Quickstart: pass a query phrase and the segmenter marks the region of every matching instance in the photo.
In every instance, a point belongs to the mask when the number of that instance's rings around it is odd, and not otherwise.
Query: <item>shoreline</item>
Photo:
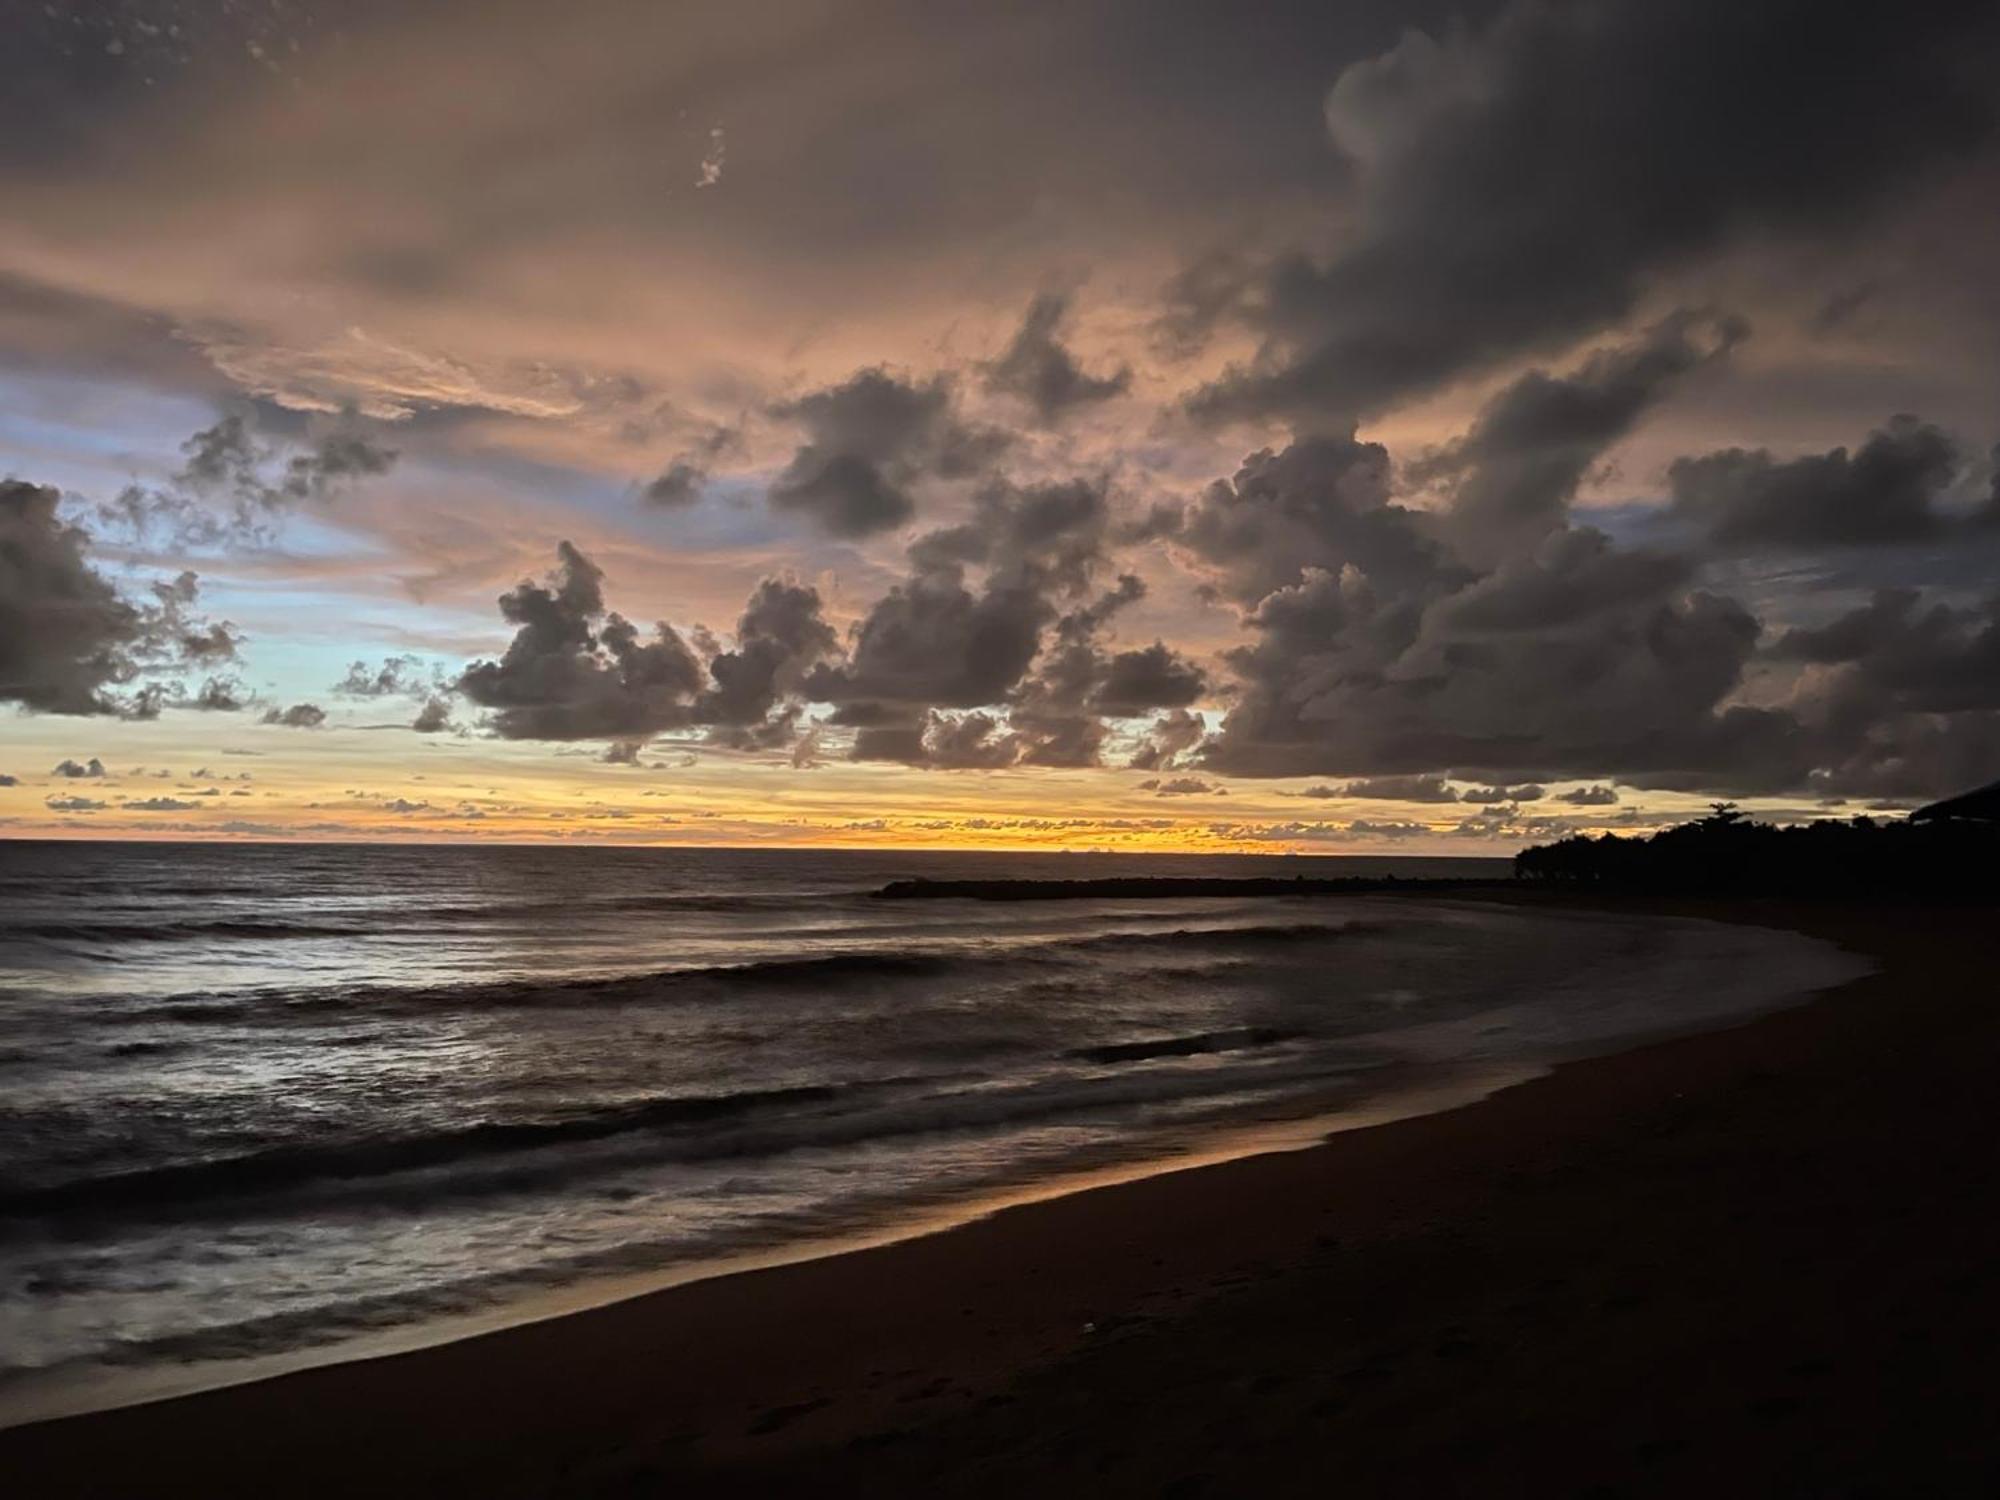
[[[1325,1207],[1301,1208],[1296,1189],[1331,1174],[1370,1191],[1340,1193],[1336,1244],[1401,1225],[1408,1195],[1449,1191],[1488,1152],[1509,1150],[1505,1128],[1591,1102],[1598,1113],[1621,1114],[1623,1078],[1703,1065],[1702,1054],[1740,1052],[1747,1037],[1827,1027],[1827,1015],[1868,1008],[1867,993],[1910,981],[1907,923],[1877,921],[1856,948],[1885,961],[1885,970],[1748,1022],[1571,1063],[1458,1108],[1348,1129],[1297,1150],[1175,1166],[1118,1185],[1069,1190],[919,1237],[696,1282],[404,1354],[330,1365],[179,1398],[32,1424],[0,1433],[0,1463],[34,1478],[26,1493],[249,1493],[281,1485],[294,1493],[412,1493],[469,1471],[495,1493],[573,1493],[628,1470],[695,1487],[778,1484],[790,1463],[849,1465],[845,1482],[907,1470],[914,1491],[926,1452],[945,1464],[970,1428],[1007,1434],[1021,1396],[1147,1331],[1152,1339],[1232,1337],[1197,1322],[1277,1276],[1310,1278],[1328,1256]],[[1717,917],[1838,937],[1858,922],[1841,909],[1712,911],[1691,904],[1610,902],[1603,909]],[[388,1447],[362,1456],[338,1440],[357,1423],[387,1434]],[[857,1306],[874,1314],[865,1331],[851,1326]],[[1474,1223],[1461,1209],[1430,1224]],[[446,1420],[411,1424],[413,1407]],[[1212,1394],[1235,1400],[1244,1394],[1226,1382]],[[1970,943],[1978,918],[1956,918]],[[703,1350],[694,1368],[677,1351]],[[303,1477],[291,1460],[313,1455]]]
[[[0,1434],[31,1425],[87,1418],[337,1367],[371,1363],[602,1310],[718,1280],[876,1250],[952,1231],[1003,1213],[1079,1194],[1278,1153],[1311,1150],[1345,1131],[1371,1128],[1466,1106],[1544,1074],[1548,1067],[1489,1065],[1425,1068],[1426,1079],[1347,1106],[1328,1100],[1274,1101],[1269,1117],[1178,1127],[1149,1141],[1152,1150],[1118,1161],[1072,1167],[896,1212],[854,1230],[688,1260],[663,1268],[590,1277],[524,1294],[472,1312],[444,1314],[320,1344],[240,1358],[222,1357],[153,1366],[135,1375],[106,1364],[89,1365],[73,1377],[33,1383],[12,1403],[0,1387]],[[1297,1105],[1296,1113],[1277,1109],[1285,1101]]]
[[[931,1196],[883,1206],[855,1223],[789,1239],[726,1248],[653,1267],[618,1270],[515,1289],[471,1309],[445,1310],[270,1351],[128,1363],[90,1361],[0,1381],[0,1430],[86,1416],[349,1364],[389,1358],[584,1313],[721,1278],[875,1249],[951,1230],[1025,1205],[1276,1152],[1312,1149],[1343,1133],[1466,1106],[1537,1077],[1566,1061],[1605,1055],[1805,1003],[1828,985],[1802,972],[1768,987],[1751,1006],[1712,1017],[1682,1018],[1649,1031],[1620,1033],[1536,1058],[1464,1057],[1466,1022],[1444,1021],[1396,1033],[1417,1051],[1398,1061],[1200,1119],[1152,1128],[1098,1148],[1095,1154]],[[1104,885],[1145,897],[1285,895],[1389,898],[1385,910],[1412,900],[1445,907],[1509,899],[1506,888],[1455,880],[1310,882],[1296,893],[1291,882],[1143,878],[1107,881],[918,882],[924,896],[948,894],[1006,901],[1096,897]],[[1509,1013],[1503,1008],[1481,1013],[1481,1030]],[[1571,916],[1594,915],[1571,901],[1561,907]],[[1672,921],[1665,913],[1641,920]]]

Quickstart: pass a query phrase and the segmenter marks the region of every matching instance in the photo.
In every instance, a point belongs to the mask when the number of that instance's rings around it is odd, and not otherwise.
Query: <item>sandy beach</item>
[[[1992,1010],[1988,913],[1746,906],[1723,914],[1827,937],[1878,962],[1878,972],[1794,1011],[1573,1066],[1462,1109],[1338,1135],[1312,1149],[1202,1167],[1024,1206],[924,1239],[708,1281],[427,1350],[0,1432],[0,1475],[19,1496],[205,1495],[976,1493],[1513,1495],[1972,1494],[2000,1483],[2000,1443],[1987,1431],[2000,1309],[1990,1097],[2000,1035]]]

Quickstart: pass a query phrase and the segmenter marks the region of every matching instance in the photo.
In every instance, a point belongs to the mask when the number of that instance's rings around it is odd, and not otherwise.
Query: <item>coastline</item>
[[[1674,1138],[1716,1129],[1689,1099],[1771,1100],[1744,1079],[1804,1046],[1854,1048],[1885,1027],[1880,1000],[1917,987],[1953,1016],[1982,936],[1977,913],[1927,913],[1943,944],[1927,956],[1909,923],[1854,908],[1701,910],[1696,903],[1617,903],[1614,909],[1723,917],[1841,938],[1885,967],[1813,1002],[1741,1024],[1579,1062],[1459,1108],[1346,1131],[1304,1149],[1177,1169],[1021,1205],[919,1238],[698,1282],[453,1343],[0,1432],[0,1462],[28,1494],[414,1493],[452,1485],[503,1494],[583,1493],[651,1486],[751,1492],[906,1485],[912,1493],[984,1452],[991,1484],[1039,1473],[1048,1483],[1144,1494],[1170,1476],[1172,1442],[1135,1455],[1115,1419],[1049,1424],[1047,1406],[1135,1382],[1148,1406],[1191,1400],[1254,1424],[1303,1406],[1315,1445],[1379,1384],[1408,1383],[1397,1359],[1381,1382],[1320,1370],[1259,1386],[1283,1364],[1270,1350],[1239,1360],[1259,1323],[1250,1304],[1357,1296],[1355,1315],[1394,1304],[1380,1295],[1393,1248],[1481,1258],[1476,1228],[1517,1213],[1523,1175],[1560,1219],[1590,1206],[1546,1182],[1566,1156],[1602,1151],[1605,1131],[1651,1140],[1664,1109]],[[1344,1478],[1365,1485],[1367,1453],[1400,1427],[1373,1422]],[[1490,1302],[1491,1286],[1440,1272],[1439,1286]],[[1176,1384],[1162,1372],[1162,1351],[1201,1354]],[[1423,1377],[1435,1384],[1473,1367],[1434,1358]],[[1847,1062],[1882,1057],[1891,1026]],[[1710,1214],[1746,1206],[1726,1192]],[[1283,1490],[1282,1466],[1260,1482]]]

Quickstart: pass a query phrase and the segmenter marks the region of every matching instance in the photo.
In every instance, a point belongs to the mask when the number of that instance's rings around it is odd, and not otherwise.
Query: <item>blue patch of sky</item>
[[[164,394],[154,389],[94,378],[0,370],[0,473],[82,494],[93,502],[108,500],[135,478],[156,482],[181,466],[181,446],[191,434],[216,420],[212,404],[197,398]]]

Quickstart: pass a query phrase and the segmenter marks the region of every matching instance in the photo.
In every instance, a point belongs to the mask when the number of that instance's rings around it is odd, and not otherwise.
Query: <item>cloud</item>
[[[1199,777],[1187,776],[1139,783],[1141,790],[1151,790],[1156,796],[1165,797],[1196,795],[1227,795],[1227,790],[1218,784]]]
[[[0,480],[0,701],[51,714],[154,716],[165,690],[154,683],[123,693],[144,675],[235,654],[236,638],[229,626],[196,621],[189,615],[199,589],[191,571],[154,586],[151,603],[135,603],[90,563],[88,534],[58,519],[59,494],[53,489],[16,480]]]
[[[1558,800],[1572,805],[1588,807],[1616,805],[1619,800],[1618,794],[1612,787],[1604,785],[1592,785],[1572,789],[1559,795]]]
[[[1058,337],[1068,310],[1068,298],[1046,292],[1032,300],[1012,341],[997,359],[984,366],[984,384],[989,391],[1021,399],[1040,422],[1051,426],[1075,411],[1114,398],[1130,389],[1132,375],[1128,367],[1099,377],[1086,374]]]
[[[1103,675],[1089,698],[1094,710],[1117,717],[1135,717],[1160,709],[1185,709],[1202,695],[1207,685],[1205,673],[1163,642],[1157,641],[1147,647],[1115,653],[1105,664]]]
[[[322,504],[392,469],[399,455],[364,436],[351,412],[322,424],[305,440],[264,435],[250,416],[232,412],[182,443],[183,464],[165,488],[129,485],[111,502],[95,508],[100,526],[123,528],[141,542],[158,538],[181,548],[270,544],[278,517],[301,506]]]
[[[1872,547],[1930,540],[1943,535],[1953,520],[1940,506],[1962,464],[1957,445],[1945,432],[1912,416],[1898,416],[1851,454],[1846,447],[1781,462],[1766,450],[1732,449],[1674,461],[1669,474],[1674,513],[1703,527],[1713,545],[1726,550],[1812,549],[1834,547]]]
[[[821,598],[815,589],[788,579],[767,578],[756,587],[737,623],[734,648],[712,653],[706,667],[713,685],[702,693],[693,708],[692,721],[729,732],[767,725],[780,700],[798,691],[810,669],[838,654],[838,637],[822,616]],[[791,721],[785,720],[782,741],[789,742]]]
[[[199,809],[203,804],[197,801],[166,796],[156,796],[150,798],[127,800],[120,807],[130,811],[175,812]]]
[[[205,712],[234,712],[242,710],[249,703],[248,694],[241,681],[232,677],[212,677],[203,680],[201,686],[190,696],[182,696],[174,700],[177,706]]]
[[[1433,775],[1414,776],[1388,776],[1362,779],[1348,783],[1340,789],[1337,795],[1351,798],[1433,803],[1456,802],[1459,794],[1441,776]],[[1306,795],[1325,795],[1324,789],[1311,790]]]
[[[451,704],[445,696],[433,696],[425,702],[412,722],[410,727],[416,732],[426,734],[438,733],[451,729]]]
[[[81,796],[52,796],[45,799],[44,804],[49,810],[60,812],[94,812],[103,810],[109,805],[104,801]]]
[[[10,774],[0,773],[0,787],[11,787],[18,786],[19,782],[18,778]]]
[[[680,637],[665,623],[656,624],[650,638],[604,604],[602,571],[567,540],[557,546],[558,565],[544,584],[525,579],[498,600],[503,618],[519,628],[500,661],[475,661],[462,672],[457,687],[471,702],[489,711],[491,727],[503,738],[557,740],[639,738],[687,725],[703,675],[701,665]]]
[[[426,671],[421,660],[414,655],[405,654],[386,658],[372,668],[363,660],[352,661],[344,677],[330,690],[341,697],[374,698],[397,696],[424,696],[436,689],[436,674]]]
[[[1184,709],[1176,709],[1156,717],[1127,764],[1133,770],[1171,770],[1183,755],[1199,745],[1207,732],[1206,722],[1201,714]]]
[[[1409,467],[1409,480],[1443,487],[1444,508],[1420,511],[1395,500],[1387,451],[1351,436],[1314,436],[1250,457],[1232,482],[1212,486],[1187,513],[1175,545],[1209,570],[1217,594],[1243,603],[1250,641],[1223,653],[1239,691],[1219,733],[1203,749],[1203,764],[1237,775],[1418,776],[1467,767],[1491,781],[1566,773],[1753,776],[1793,785],[1810,769],[1810,747],[1790,712],[1736,701],[1763,627],[1749,609],[1703,582],[1700,558],[1619,541],[1569,514],[1578,481],[1662,391],[1726,351],[1739,335],[1733,325],[1682,313],[1633,341],[1604,347],[1561,376],[1534,370],[1502,387],[1478,412],[1466,434]]]
[[[1991,780],[1991,767],[2000,752],[2000,593],[1969,606],[1930,601],[1913,589],[1878,590],[1868,602],[1819,626],[1793,628],[1772,643],[1768,657],[1807,666],[1791,707],[1812,734],[1819,790],[1850,795],[1933,795],[1944,789]]]
[[[929,716],[924,739],[924,764],[945,769],[996,769],[1013,764],[1019,753],[1019,741],[1001,731],[998,719],[991,715],[979,712],[950,715],[933,712]]]
[[[708,475],[705,470],[685,460],[677,460],[644,486],[640,494],[647,503],[660,507],[673,508],[692,505],[702,498]]]
[[[879,368],[861,370],[842,383],[775,406],[771,414],[804,427],[808,437],[770,487],[769,500],[776,509],[806,514],[831,536],[857,538],[897,528],[916,515],[914,487],[927,478],[965,479],[983,471],[1005,442],[1000,434],[968,428],[954,415],[952,385],[941,377],[916,385]]]
[[[325,723],[327,715],[323,708],[315,704],[303,702],[284,708],[273,707],[265,712],[261,721],[266,724],[303,729],[317,729]]]
[[[1410,468],[1409,478],[1418,483],[1444,483],[1450,496],[1449,532],[1461,557],[1485,565],[1530,547],[1563,522],[1580,483],[1607,448],[1630,432],[1641,416],[1691,372],[1724,356],[1748,331],[1739,321],[1682,312],[1662,321],[1635,343],[1599,349],[1564,376],[1535,369],[1515,380],[1483,407],[1468,434]]]
[[[1527,783],[1514,786],[1478,786],[1465,788],[1460,793],[1460,800],[1466,803],[1481,805],[1513,804],[1541,800],[1546,794],[1546,789],[1539,784]]]
[[[326,430],[308,449],[288,453],[260,437],[242,414],[231,414],[196,434],[182,446],[187,459],[178,479],[198,492],[226,494],[273,511],[287,505],[324,500],[345,485],[387,473],[397,459],[396,451],[375,445],[349,427]]]
[[[647,505],[670,509],[692,506],[703,498],[710,476],[710,465],[741,445],[742,434],[734,427],[710,423],[699,429],[690,448],[677,457],[660,473],[641,488],[640,497]]]
[[[1386,447],[1349,435],[1306,438],[1279,451],[1263,450],[1247,457],[1232,478],[1211,483],[1186,511],[1174,540],[1187,556],[1211,572],[1217,592],[1235,601],[1253,604],[1317,571],[1335,577],[1351,564],[1371,576],[1403,584],[1429,578],[1446,565],[1446,556],[1426,517],[1391,500],[1391,463]]]
[[[99,758],[93,757],[86,763],[81,763],[73,759],[65,759],[52,768],[51,774],[65,779],[100,779],[107,775],[106,769]]]
[[[1481,27],[1406,33],[1392,49],[1343,70],[1326,99],[1327,128],[1359,183],[1352,228],[1330,259],[1281,256],[1232,299],[1246,306],[1262,351],[1196,395],[1194,409],[1213,418],[1278,416],[1309,425],[1367,414],[1512,356],[1548,350],[1628,316],[1654,276],[1754,236],[1835,236],[1935,161],[1985,139],[1993,112],[1974,41],[1990,29],[1991,8],[1966,0],[1942,0],[1884,25],[1873,11],[1787,0],[1747,8],[1730,0],[1580,5],[1514,0]]]
[[[1058,617],[1056,598],[1082,589],[1099,560],[1108,514],[1102,485],[1074,482],[1026,487],[995,485],[983,492],[974,518],[959,526],[926,534],[910,547],[911,572],[875,604],[857,628],[845,665],[819,668],[806,679],[807,697],[841,705],[885,704],[916,708],[981,708],[1003,703],[1021,682],[1040,649],[1044,629]],[[971,583],[967,568],[983,568],[983,581]]]

